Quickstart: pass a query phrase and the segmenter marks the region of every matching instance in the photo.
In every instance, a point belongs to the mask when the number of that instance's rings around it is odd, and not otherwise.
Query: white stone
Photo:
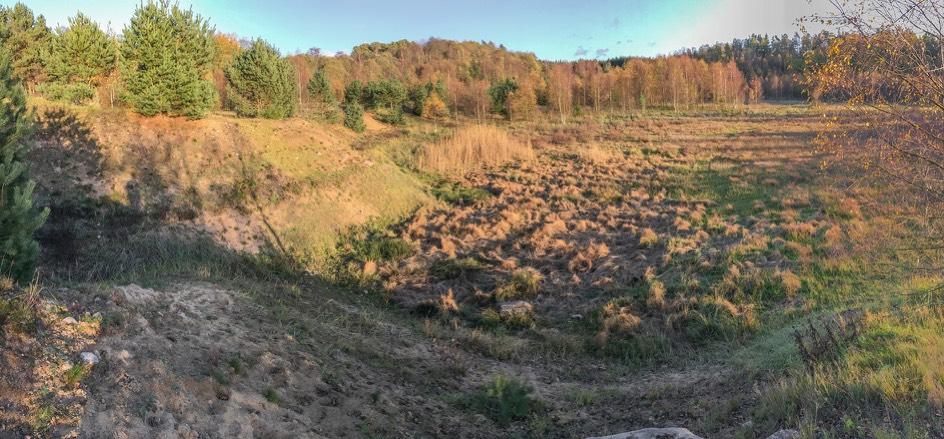
[[[80,356],[83,362],[90,365],[95,365],[100,361],[99,356],[94,353],[90,352],[81,352]]]
[[[526,301],[514,301],[510,302],[507,302],[500,304],[500,314],[521,313],[529,313],[533,311],[533,307],[532,304]]]
[[[647,428],[639,430],[607,436],[597,437],[591,437],[586,439],[704,439],[683,428]]]
[[[789,430],[785,429],[777,432],[768,437],[768,439],[799,439],[801,436],[800,432],[796,430]]]
[[[78,323],[78,321],[74,318],[70,316],[63,319],[62,318],[62,323],[69,325],[77,325]]]

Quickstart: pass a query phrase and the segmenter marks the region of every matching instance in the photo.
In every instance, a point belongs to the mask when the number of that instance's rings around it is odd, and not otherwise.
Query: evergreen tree
[[[121,58],[121,73],[124,83],[124,99],[138,112],[145,115],[152,115],[163,113],[176,116],[181,115],[195,118],[204,116],[213,105],[216,97],[212,83],[207,78],[214,55],[213,30],[205,20],[191,10],[184,10],[166,0],[151,1],[138,7],[128,26],[124,29],[120,52]]]
[[[360,103],[353,101],[346,101],[343,107],[343,110],[345,115],[344,122],[345,126],[354,131],[359,133],[366,130],[366,126],[363,120],[363,108]]]
[[[348,84],[345,89],[344,96],[344,100],[345,104],[350,103],[356,103],[360,104],[362,98],[364,86],[360,81],[355,79],[355,80]]]
[[[333,92],[327,79],[324,67],[322,65],[312,76],[307,85],[307,90],[309,94],[310,100],[313,104],[313,111],[322,119],[332,123],[336,123],[339,117],[337,109],[338,105],[337,99]]]
[[[38,245],[33,238],[33,233],[44,223],[48,210],[38,211],[33,205],[32,194],[36,184],[28,179],[23,161],[26,150],[26,139],[28,135],[30,122],[26,102],[25,92],[14,78],[11,63],[7,57],[0,55],[0,102],[5,103],[0,108],[0,276],[8,277],[21,282],[28,281],[32,275],[38,255]]]
[[[33,12],[22,3],[18,3],[11,8],[0,7],[0,45],[12,58],[12,68],[14,77],[31,87],[43,79],[44,73],[42,54],[48,51],[52,39],[52,35],[42,15],[34,16]]]
[[[98,25],[82,13],[78,13],[75,17],[69,19],[69,27],[59,31],[53,40],[50,51],[46,59],[46,67],[50,76],[58,82],[98,85],[115,67],[116,55],[116,49],[113,40],[100,29]]]
[[[236,55],[232,64],[224,71],[228,82],[227,95],[231,105],[238,115],[246,117],[263,117],[273,119],[280,119],[292,116],[297,108],[298,87],[293,66],[282,58],[276,49],[261,39],[256,39],[249,48]]]
[[[505,79],[497,82],[489,88],[488,93],[491,99],[492,105],[492,111],[499,113],[508,118],[512,117],[508,103],[509,97],[519,89],[517,82],[513,79]]]

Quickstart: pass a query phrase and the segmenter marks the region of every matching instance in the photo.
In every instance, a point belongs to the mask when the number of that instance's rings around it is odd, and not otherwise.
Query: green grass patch
[[[430,274],[441,280],[449,280],[462,278],[479,271],[484,268],[484,264],[474,258],[467,257],[458,259],[454,258],[442,259],[433,262],[429,270]]]
[[[460,401],[458,405],[485,415],[501,426],[507,426],[517,421],[523,421],[542,408],[541,402],[532,396],[533,389],[521,379],[499,375],[491,380],[484,388],[470,395],[465,399]]]
[[[518,269],[512,273],[510,279],[496,290],[495,295],[497,299],[505,301],[531,298],[537,296],[541,290],[541,284],[544,278],[536,270],[530,269]]]

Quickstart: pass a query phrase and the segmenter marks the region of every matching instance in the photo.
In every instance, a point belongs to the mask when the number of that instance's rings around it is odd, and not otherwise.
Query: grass
[[[339,236],[334,251],[329,255],[327,265],[335,280],[344,284],[353,285],[361,285],[372,282],[377,276],[377,264],[385,262],[401,260],[413,254],[414,249],[410,244],[395,235],[392,229],[382,222],[378,221],[374,221],[358,226],[353,226]]]
[[[506,301],[512,300],[533,298],[539,294],[541,290],[542,275],[535,270],[531,269],[518,269],[512,273],[511,278],[503,285],[498,288],[495,293],[495,297],[499,300]]]
[[[479,167],[500,165],[515,160],[531,160],[534,156],[534,152],[530,145],[516,140],[504,130],[498,127],[490,125],[470,125],[459,128],[453,136],[438,143],[425,146],[420,152],[417,161],[420,168],[446,175],[459,175]]]
[[[471,205],[475,203],[489,198],[492,194],[484,189],[465,186],[457,182],[447,179],[426,174],[425,180],[429,182],[432,194],[438,199],[447,203],[460,206]]]
[[[490,306],[477,315],[483,326],[450,330],[445,338],[491,359],[539,365],[553,357],[578,365],[595,360],[622,371],[661,364],[725,365],[775,386],[762,389],[760,400],[737,400],[750,414],[757,432],[799,425],[835,437],[915,437],[944,405],[944,381],[939,366],[944,363],[944,313],[926,286],[909,286],[927,293],[925,305],[897,297],[885,301],[881,296],[904,294],[898,276],[883,276],[860,255],[836,254],[825,227],[814,226],[813,220],[828,220],[842,226],[862,220],[862,209],[842,197],[819,196],[787,213],[781,188],[761,181],[761,170],[729,162],[696,159],[687,165],[669,165],[669,202],[700,200],[712,201],[702,220],[692,219],[692,227],[722,237],[731,222],[746,223],[748,217],[779,224],[783,235],[747,237],[728,249],[724,237],[696,245],[690,240],[644,228],[639,230],[639,247],[676,251],[666,272],[638,284],[591,292],[599,309],[575,322],[539,322],[560,334],[540,332],[532,314],[502,314]],[[163,283],[181,278],[226,282],[254,281],[250,294],[298,341],[324,340],[351,333],[380,337],[387,322],[418,324],[345,288],[333,293],[317,288],[284,287],[302,275],[298,265],[273,251],[254,255],[229,249],[204,236],[183,237],[151,230],[154,225],[128,209],[116,209],[105,216],[88,216],[107,225],[103,239],[93,239],[96,228],[74,240],[82,245],[80,262],[71,270],[51,270],[60,282]],[[414,250],[386,220],[347,228],[338,236],[338,225],[365,219],[345,209],[352,206],[391,219],[428,193],[447,203],[466,207],[491,197],[490,192],[441,177],[424,178],[391,162],[384,149],[358,151],[350,160],[375,160],[375,166],[342,166],[292,151],[304,145],[276,143],[260,160],[271,165],[291,188],[302,187],[292,197],[350,186],[356,202],[331,203],[347,196],[302,199],[298,211],[282,218],[281,236],[295,248],[312,249],[315,236],[328,236],[333,248],[328,265],[341,283],[358,286],[378,280],[378,264],[410,257]],[[853,307],[871,309],[862,337],[810,376],[805,373],[791,336],[793,324]],[[525,382],[501,375],[465,397],[461,406],[491,418],[497,425],[533,424],[536,431],[545,428],[540,403]],[[507,151],[523,146],[476,144],[476,139],[514,141],[498,128],[498,132],[470,134],[460,129],[452,139],[428,138],[448,172],[521,158]],[[500,301],[528,300],[542,293],[542,277],[536,270],[522,269],[499,281],[493,295]],[[429,274],[438,280],[474,280],[484,264],[473,258],[447,258],[432,263]],[[366,343],[343,340],[324,344],[358,357],[367,367],[400,370],[395,358]],[[723,401],[705,418],[705,428],[714,429],[744,415],[730,405]],[[30,320],[21,300],[0,298],[0,319],[9,323]],[[366,303],[357,314],[340,313],[330,307],[298,306],[307,291],[320,302]],[[237,356],[211,373],[223,385],[246,367]],[[590,188],[584,196],[601,201],[617,201],[621,187],[601,185]],[[824,183],[810,180],[800,169],[796,175],[774,173],[777,180],[795,182],[803,188]],[[264,182],[241,185],[233,203],[245,206],[249,189]],[[282,198],[267,198],[268,211],[288,211]],[[735,126],[710,134],[726,138],[739,136],[745,129]],[[588,407],[600,405],[593,397],[577,393],[574,403]],[[63,380],[78,384],[84,371],[69,369]],[[642,152],[655,159],[672,155],[656,146]],[[585,158],[597,164],[612,158],[589,150]],[[719,248],[720,257],[700,266],[706,251]],[[268,387],[262,396],[278,405],[278,392]],[[390,196],[398,200],[394,209],[377,208]],[[779,264],[744,268],[762,258]],[[417,150],[422,163],[427,151],[408,147],[410,159]],[[451,148],[471,153],[449,157]],[[324,151],[340,152],[336,145],[326,145]],[[288,137],[271,130],[265,137]],[[737,276],[729,273],[732,265],[740,267]],[[778,252],[786,258],[782,263],[772,257]]]
[[[271,388],[267,388],[263,393],[264,398],[269,402],[275,404],[280,404],[281,398],[275,389]]]
[[[540,410],[542,406],[541,402],[532,396],[532,388],[520,379],[503,375],[497,375],[483,388],[458,402],[461,406],[485,415],[500,426],[508,426],[514,422],[526,420],[534,413]]]
[[[799,372],[791,377],[785,378],[763,398],[755,413],[755,419],[768,425],[803,425],[842,437],[893,435],[885,437],[925,437],[912,435],[927,428],[920,420],[935,417],[944,403],[944,373],[940,367],[944,360],[944,308],[913,305],[895,311],[881,311],[867,314],[864,328],[857,342],[843,353],[836,363],[819,365],[814,375]],[[857,433],[848,431],[852,425]]]
[[[475,258],[467,257],[465,258],[450,258],[438,260],[431,265],[429,271],[435,277],[442,280],[449,280],[463,278],[481,270],[486,266]]]
[[[75,364],[66,370],[63,374],[63,380],[66,387],[73,388],[78,386],[78,385],[88,372],[88,369],[82,364]]]
[[[9,329],[19,332],[30,332],[35,329],[38,321],[37,308],[39,289],[38,285],[33,284],[23,291],[14,287],[12,281],[5,279],[0,279],[0,329],[4,330]]]

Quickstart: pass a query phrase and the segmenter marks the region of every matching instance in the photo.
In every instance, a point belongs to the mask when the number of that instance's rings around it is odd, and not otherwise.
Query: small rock
[[[783,429],[775,433],[768,437],[768,439],[799,439],[801,436],[800,432],[796,430]]]
[[[99,356],[94,353],[90,352],[81,352],[80,356],[83,362],[89,365],[95,365],[100,361]]]
[[[695,435],[685,428],[648,428],[609,436],[586,438],[589,439],[704,439]]]
[[[533,311],[533,307],[532,304],[526,301],[514,301],[510,302],[507,302],[500,304],[500,314],[529,313]]]
[[[74,318],[70,316],[63,319],[62,318],[62,322],[63,324],[72,325],[77,325],[78,323],[78,321]]]
[[[126,362],[132,358],[132,356],[129,351],[123,349],[119,351],[115,352],[110,352],[110,356],[112,356],[113,355],[115,359],[121,360],[122,362]]]

